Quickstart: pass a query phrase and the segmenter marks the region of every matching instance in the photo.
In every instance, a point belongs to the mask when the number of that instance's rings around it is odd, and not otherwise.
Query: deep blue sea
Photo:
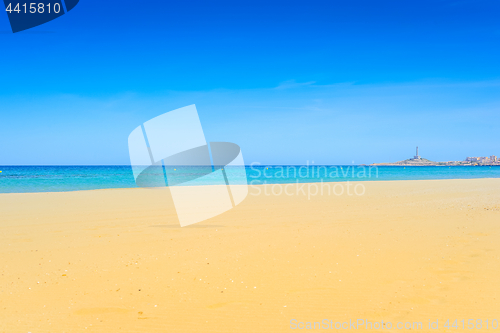
[[[247,179],[241,178],[236,180],[240,183],[261,184],[322,182],[367,181],[408,180],[452,179],[500,178],[500,166],[414,167],[387,166],[383,167],[355,166],[310,166],[245,166]],[[132,188],[136,187],[131,167],[127,166],[0,166],[0,193],[52,192],[118,188]],[[210,184],[210,177],[197,178],[197,174],[204,175],[197,167],[184,167],[178,170],[188,179],[200,179],[196,184],[203,185]],[[229,167],[225,167],[228,176],[234,171]]]

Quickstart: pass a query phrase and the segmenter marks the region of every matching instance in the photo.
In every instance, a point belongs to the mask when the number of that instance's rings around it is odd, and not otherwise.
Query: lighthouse
[[[418,150],[418,145],[416,148],[416,155],[414,156],[414,160],[419,160],[420,158]]]

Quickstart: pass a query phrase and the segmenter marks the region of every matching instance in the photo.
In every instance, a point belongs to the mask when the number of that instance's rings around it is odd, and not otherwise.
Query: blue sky
[[[136,126],[164,112],[195,103],[208,141],[233,141],[241,146],[246,161],[267,164],[304,164],[308,161],[325,164],[367,163],[400,160],[412,156],[416,145],[420,145],[421,155],[434,160],[460,160],[471,155],[500,155],[500,20],[500,2],[494,0],[452,1],[178,1],[150,1],[146,2],[81,0],[77,7],[66,15],[36,28],[15,34],[11,33],[6,13],[0,15],[1,62],[0,101],[0,164],[128,164],[127,136]]]

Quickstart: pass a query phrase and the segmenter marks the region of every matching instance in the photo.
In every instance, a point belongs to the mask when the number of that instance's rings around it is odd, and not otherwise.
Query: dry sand
[[[120,189],[60,193],[0,194],[0,246],[1,260],[0,293],[0,332],[273,332],[290,331],[292,319],[303,322],[327,319],[340,322],[358,319],[389,322],[423,322],[422,332],[428,331],[428,320],[439,320],[439,333],[446,319],[459,320],[459,328],[450,332],[462,331],[460,320],[476,319],[489,320],[500,318],[500,179],[465,180],[365,182],[366,194],[362,196],[288,196],[250,196],[239,206],[213,219],[180,229],[168,190]]]

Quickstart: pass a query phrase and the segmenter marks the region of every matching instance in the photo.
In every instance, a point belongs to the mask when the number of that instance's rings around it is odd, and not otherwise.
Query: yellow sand
[[[260,332],[290,331],[292,318],[305,323],[326,319],[338,322],[360,319],[376,322],[423,322],[421,332],[428,331],[428,322],[439,320],[439,332],[445,332],[443,325],[447,319],[458,320],[458,328],[449,332],[462,331],[461,319],[482,319],[485,331],[485,320],[500,319],[500,179],[477,180],[404,181],[394,182],[365,182],[366,194],[362,196],[290,196],[254,196],[254,189],[245,201],[234,209],[210,220],[180,229],[168,190],[152,189],[117,189],[60,193],[0,194],[0,332]]]

